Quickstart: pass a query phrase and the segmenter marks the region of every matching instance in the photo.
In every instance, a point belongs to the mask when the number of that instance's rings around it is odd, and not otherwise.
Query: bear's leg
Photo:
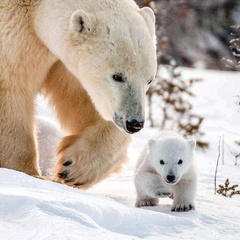
[[[34,132],[35,132],[34,125],[34,97],[29,95],[31,94],[19,87],[16,89],[0,89],[1,100],[0,103],[0,167],[12,169],[26,173],[33,176],[39,176],[40,172],[37,163],[37,154],[35,137]]]
[[[88,128],[80,135],[65,137],[61,142],[58,155],[58,162],[55,171],[56,171],[55,180],[61,182],[67,183],[68,185],[86,189],[110,175],[111,173],[119,171],[122,164],[127,160],[126,147],[128,140],[120,134],[115,133],[115,126],[108,123],[107,126],[103,124],[99,126],[94,125]]]
[[[55,108],[62,127],[71,135],[64,138],[60,144],[58,152],[58,157],[55,169],[55,175],[54,180],[65,183],[72,186],[83,188],[87,188],[103,179],[113,172],[118,171],[127,158],[127,147],[130,141],[130,136],[126,133],[118,128],[111,122],[107,122],[102,119],[95,109],[87,93],[80,83],[65,67],[61,62],[57,62],[51,70],[43,86],[46,94],[48,95],[50,104]]]
[[[195,210],[195,203],[194,203],[196,192],[196,186],[197,182],[196,178],[191,178],[193,179],[184,179],[180,180],[180,182],[173,186],[173,191],[174,199],[173,204],[171,210],[177,212],[183,212],[191,210]]]
[[[161,177],[156,173],[150,170],[142,170],[144,171],[139,170],[136,174],[134,180],[137,193],[137,197],[135,205],[136,207],[151,206],[156,206],[158,203],[158,199],[170,196],[171,193],[162,183]]]

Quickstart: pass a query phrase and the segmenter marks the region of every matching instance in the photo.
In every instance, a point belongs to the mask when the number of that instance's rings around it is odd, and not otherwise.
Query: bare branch
[[[219,138],[218,151],[218,155],[216,165],[214,179],[214,193],[215,195],[217,191],[216,182],[217,174],[219,161],[220,157],[220,151],[221,137]]]

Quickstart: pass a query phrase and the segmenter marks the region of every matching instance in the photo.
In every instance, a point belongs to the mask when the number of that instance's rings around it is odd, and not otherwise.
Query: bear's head
[[[100,3],[92,3],[83,9],[79,9],[73,12],[70,17],[68,29],[63,37],[62,43],[61,56],[59,57],[71,72],[78,78],[90,97],[97,110],[105,120],[115,122],[115,124],[129,133],[133,133],[138,131],[143,127],[145,116],[145,98],[146,92],[155,75],[157,66],[156,59],[155,26],[155,18],[152,10],[146,7],[141,9],[132,1],[122,0],[116,1],[105,0]]]
[[[196,144],[195,140],[191,139],[189,140],[174,138],[165,138],[167,139],[155,140],[151,139],[148,144],[149,154],[149,158],[151,165],[167,184],[176,184],[181,179],[183,175],[187,173],[190,168],[193,164],[193,154]]]

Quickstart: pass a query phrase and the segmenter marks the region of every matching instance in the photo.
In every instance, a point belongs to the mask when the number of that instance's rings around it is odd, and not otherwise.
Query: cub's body
[[[186,140],[177,133],[168,131],[170,132],[162,132],[157,140],[149,140],[149,141],[139,159],[137,166],[135,177],[135,183],[137,194],[136,207],[151,206],[156,206],[160,197],[173,197],[172,211],[188,211],[195,208],[194,202],[196,193],[197,181],[197,177],[193,157],[193,151],[195,147],[195,140]]]

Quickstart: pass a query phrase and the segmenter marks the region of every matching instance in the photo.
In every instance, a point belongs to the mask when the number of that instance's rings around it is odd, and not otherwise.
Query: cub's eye
[[[180,159],[179,161],[178,161],[179,166],[180,165],[184,162]]]
[[[166,163],[162,160],[160,160],[160,164],[163,165]]]
[[[125,79],[122,73],[116,73],[112,75],[113,80],[115,80],[117,82],[125,82]]]

